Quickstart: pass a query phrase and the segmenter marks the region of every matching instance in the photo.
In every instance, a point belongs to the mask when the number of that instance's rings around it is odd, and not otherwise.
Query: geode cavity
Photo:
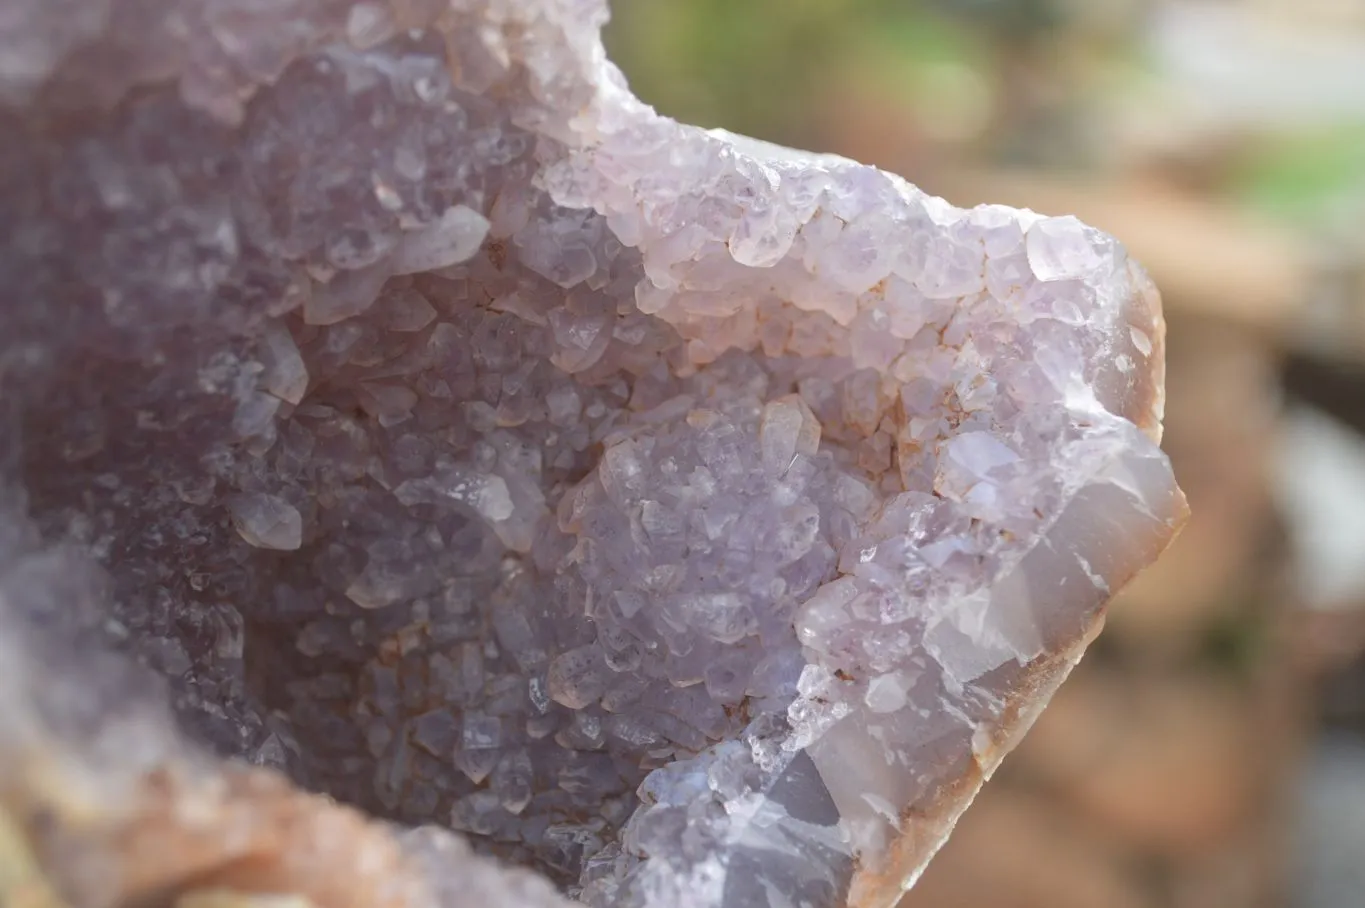
[[[41,897],[76,908],[130,905],[558,905],[562,892],[598,908],[887,907],[915,877],[975,792],[1079,656],[1110,596],[1163,548],[1184,517],[1184,502],[1160,448],[1163,326],[1157,292],[1114,240],[1075,221],[997,207],[962,211],[872,168],[676,124],[635,100],[603,54],[601,0],[3,0],[0,20],[0,201],[8,225],[0,256],[0,900]]]

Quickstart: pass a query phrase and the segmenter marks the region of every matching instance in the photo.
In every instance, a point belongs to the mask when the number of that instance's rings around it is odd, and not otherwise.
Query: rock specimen
[[[0,902],[28,905],[560,905],[567,896],[600,908],[890,906],[1095,633],[1104,601],[1166,545],[1185,504],[1159,447],[1163,330],[1157,294],[1116,242],[1074,220],[990,207],[964,212],[871,168],[675,124],[636,101],[602,53],[600,0],[7,0],[0,9],[0,197],[8,227],[0,254]]]

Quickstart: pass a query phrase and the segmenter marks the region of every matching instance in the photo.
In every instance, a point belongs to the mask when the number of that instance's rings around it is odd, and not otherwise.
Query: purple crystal
[[[600,0],[288,0],[127,0],[121,3],[23,4],[0,24],[1,201],[11,226],[0,252],[0,392],[0,837],[40,807],[54,833],[32,857],[75,906],[104,905],[254,868],[317,904],[562,905],[546,883],[468,853],[530,867],[596,908],[891,905],[1081,653],[1109,596],[1161,551],[1184,517],[1184,502],[1159,447],[1164,327],[1155,290],[1116,242],[1074,220],[990,207],[961,211],[875,169],[670,122],[634,99],[602,52]],[[302,816],[339,824],[333,837],[305,831],[245,861],[237,825],[299,802]],[[123,852],[146,823],[181,823],[189,790],[213,793],[194,858],[183,829],[145,866]],[[289,790],[283,778],[413,830],[400,834]],[[107,866],[122,866],[129,892],[100,889]]]

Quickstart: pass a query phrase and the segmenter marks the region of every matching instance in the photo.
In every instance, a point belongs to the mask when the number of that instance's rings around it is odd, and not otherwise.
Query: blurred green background
[[[1122,238],[1163,288],[1169,322],[1167,447],[1195,511],[1192,523],[1165,559],[1116,601],[1105,633],[1029,737],[974,806],[904,908],[1361,908],[1365,901],[1365,254],[1365,0],[617,0],[608,47],[640,96],[671,117],[875,163],[961,205],[991,201],[1080,216]]]
[[[1365,89],[1342,85],[1345,101],[1321,98],[1316,83],[1365,75],[1365,55],[1347,65],[1313,54],[1314,31],[1322,31],[1348,54],[1365,51],[1365,14],[1361,0],[1220,0],[1216,2],[1163,3],[1150,0],[623,0],[614,5],[608,47],[639,95],[672,117],[709,126],[724,126],[784,144],[838,152],[869,151],[912,170],[953,162],[1105,171],[1128,164],[1135,144],[1193,145],[1187,152],[1223,153],[1217,188],[1222,196],[1280,216],[1310,221],[1347,196],[1360,196],[1365,182]],[[1230,92],[1255,106],[1256,66],[1263,80],[1305,65],[1298,95],[1290,84],[1251,118],[1232,108],[1211,112],[1189,98],[1192,93],[1217,107]],[[1278,59],[1257,59],[1265,50],[1249,40],[1231,49],[1248,29],[1271,39],[1279,32]]]

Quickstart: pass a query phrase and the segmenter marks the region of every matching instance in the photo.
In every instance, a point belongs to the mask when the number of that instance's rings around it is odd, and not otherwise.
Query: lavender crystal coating
[[[0,450],[0,608],[14,638],[31,626],[126,654],[165,678],[181,731],[194,746],[285,772],[299,785],[421,830],[399,840],[421,866],[429,905],[456,904],[461,870],[438,826],[466,833],[477,850],[537,870],[596,908],[886,907],[913,881],[973,794],[1076,661],[1110,595],[1163,549],[1185,511],[1160,441],[1163,326],[1157,294],[1116,241],[1076,221],[991,206],[964,212],[876,169],[672,123],[633,98],[601,47],[602,0],[179,0],[61,3],[13,0],[0,16],[0,199],[12,227],[1,251],[0,384],[6,411]],[[5,727],[43,727],[61,743],[63,703],[82,700],[75,664],[63,698],[0,697]],[[490,878],[485,904],[550,904],[555,898]],[[0,778],[21,738],[0,731]]]

